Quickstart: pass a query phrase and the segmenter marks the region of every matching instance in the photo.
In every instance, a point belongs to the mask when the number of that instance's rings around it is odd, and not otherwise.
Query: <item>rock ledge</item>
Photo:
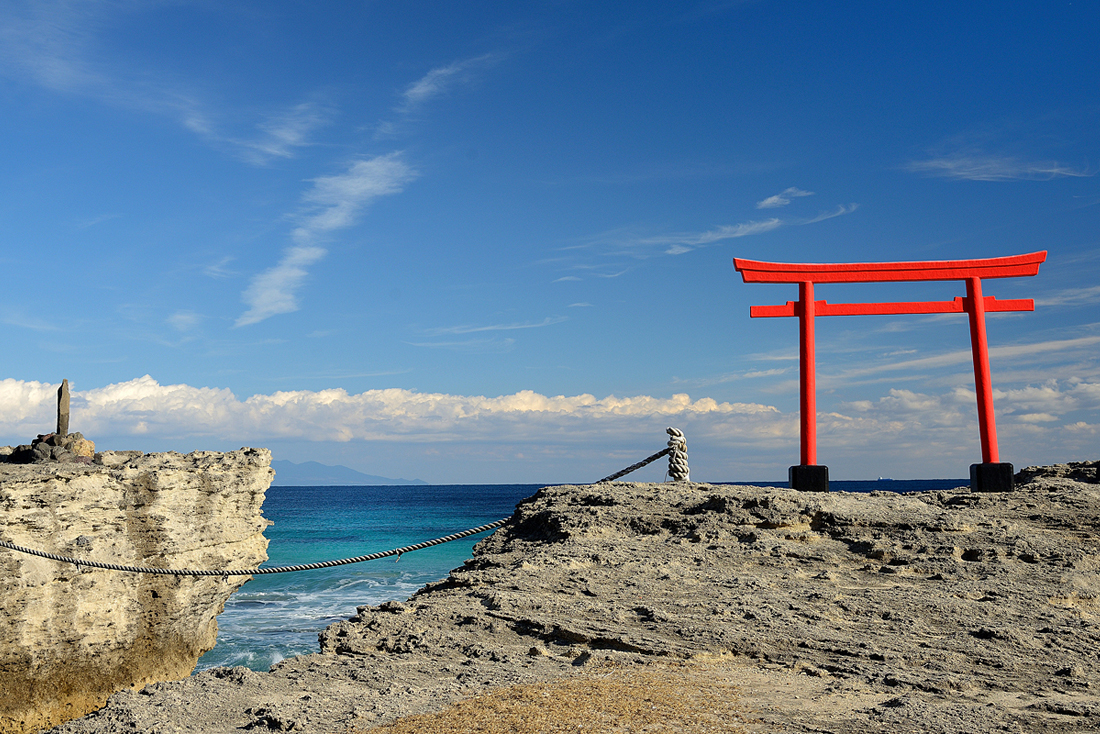
[[[216,643],[216,619],[226,600],[247,578],[182,578],[85,569],[0,548],[0,703],[0,733],[36,731],[82,715],[103,705],[113,691],[189,676],[198,658]],[[267,449],[243,449],[232,452],[163,453],[103,452],[87,463],[0,464],[0,540],[57,554],[127,565],[184,568],[256,567],[267,558],[261,505],[273,475]]]
[[[475,547],[475,558],[406,601],[359,607],[357,615],[320,633],[321,653],[286,660],[266,674],[226,667],[136,693],[118,693],[102,711],[58,729],[65,733],[152,730],[167,722],[175,732],[233,732],[241,730],[363,731],[413,713],[431,712],[488,689],[583,675],[609,660],[622,668],[662,661],[722,667],[722,675],[740,680],[748,730],[798,732],[938,732],[952,734],[1010,731],[1086,732],[1100,730],[1100,539],[1100,486],[1057,476],[1038,477],[1009,494],[983,495],[965,489],[911,494],[808,494],[785,489],[680,483],[548,487],[519,505],[511,523]]]

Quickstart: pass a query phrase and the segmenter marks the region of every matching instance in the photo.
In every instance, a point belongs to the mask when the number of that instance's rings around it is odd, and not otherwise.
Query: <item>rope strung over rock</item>
[[[229,576],[247,576],[284,573],[335,567],[395,556],[399,559],[402,554],[457,540],[501,527],[511,518],[504,519],[449,535],[408,546],[362,556],[300,565],[265,568],[214,570],[179,569],[122,565],[95,561],[50,553],[17,545],[0,539],[0,547],[35,556],[84,567],[124,572],[193,577],[219,577],[227,581]],[[668,428],[669,439],[668,447],[625,469],[601,480],[597,484],[612,481],[638,469],[668,454],[670,458],[669,473],[675,481],[688,481],[686,442],[682,432],[674,428]]]
[[[668,443],[669,461],[668,473],[674,481],[690,481],[686,440],[682,431],[676,428],[670,427],[665,430],[670,436]]]
[[[247,569],[212,570],[175,569],[131,566],[105,563],[48,553],[16,545],[9,542],[0,540],[0,546],[13,550],[57,561],[70,563],[77,566],[138,573],[181,576],[210,576],[219,577],[275,574],[334,567],[374,560],[418,550],[463,538],[503,526],[510,518],[505,518],[495,522],[413,545],[357,557],[291,566]]]
[[[597,484],[613,481],[651,463],[656,460],[669,453],[670,449],[665,448],[641,461],[598,481]]]

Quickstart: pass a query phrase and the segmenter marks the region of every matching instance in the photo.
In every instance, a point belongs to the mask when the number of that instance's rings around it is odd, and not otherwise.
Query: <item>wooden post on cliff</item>
[[[69,431],[70,411],[70,392],[67,379],[63,379],[62,383],[57,392],[58,397],[57,410],[57,421],[56,434],[60,436],[67,436]]]

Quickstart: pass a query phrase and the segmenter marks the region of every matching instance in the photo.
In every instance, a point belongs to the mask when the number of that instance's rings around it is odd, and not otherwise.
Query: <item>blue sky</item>
[[[979,258],[1049,250],[1038,277],[986,282],[987,296],[1036,299],[1036,312],[990,316],[989,335],[1002,459],[1018,465],[1096,458],[1100,425],[1100,120],[1097,6],[1088,3],[844,4],[777,2],[622,3],[116,2],[0,2],[0,238],[4,286],[0,299],[0,443],[24,443],[53,425],[53,391],[65,377],[73,386],[73,424],[104,448],[183,451],[268,445],[280,459],[344,464],[368,473],[445,482],[593,481],[662,447],[669,424],[687,433],[694,480],[780,479],[798,458],[797,325],[793,319],[749,319],[748,306],[797,298],[795,286],[744,284],[731,265],[734,256],[794,263]],[[818,322],[819,456],[834,478],[963,477],[980,455],[965,316],[823,318]],[[819,286],[817,296],[831,302],[948,299],[964,293],[962,283]]]

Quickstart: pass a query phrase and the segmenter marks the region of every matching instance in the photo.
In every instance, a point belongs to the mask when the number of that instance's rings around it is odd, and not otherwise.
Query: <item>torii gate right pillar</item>
[[[970,325],[980,441],[982,454],[982,463],[970,464],[970,483],[973,491],[980,492],[1012,491],[1014,487],[1014,469],[1011,463],[1000,462],[996,428],[991,375],[989,363],[985,318],[985,300],[982,293],[981,278],[969,276],[966,280],[967,301],[966,306]]]

